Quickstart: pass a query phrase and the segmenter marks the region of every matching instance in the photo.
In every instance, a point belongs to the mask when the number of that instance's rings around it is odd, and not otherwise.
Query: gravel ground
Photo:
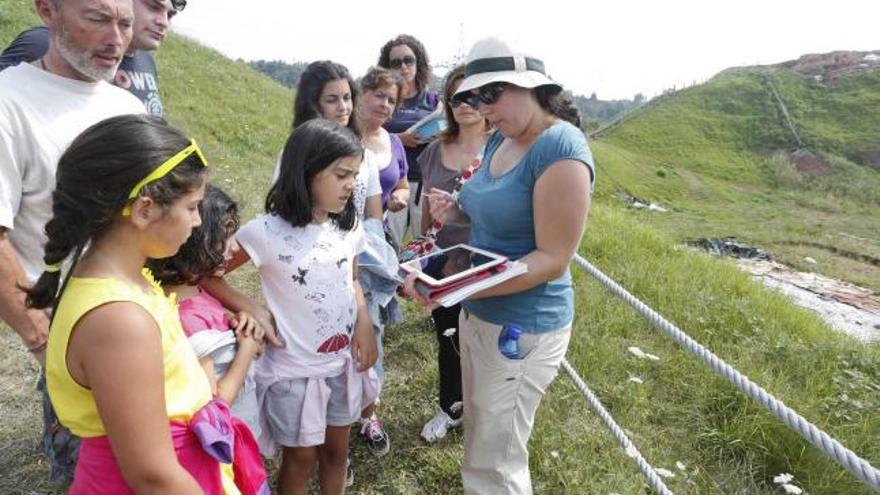
[[[831,327],[863,342],[870,343],[880,342],[880,296],[867,289],[812,273],[795,271],[784,265],[772,261],[748,259],[741,259],[736,261],[742,269],[767,286],[776,289],[789,296],[795,304],[817,312]]]

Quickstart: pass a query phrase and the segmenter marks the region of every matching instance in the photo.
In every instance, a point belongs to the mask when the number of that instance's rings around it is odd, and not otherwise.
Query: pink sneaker
[[[361,426],[360,434],[364,439],[370,451],[378,457],[386,455],[390,449],[390,440],[381,423],[377,415],[373,414],[369,419],[360,418]]]

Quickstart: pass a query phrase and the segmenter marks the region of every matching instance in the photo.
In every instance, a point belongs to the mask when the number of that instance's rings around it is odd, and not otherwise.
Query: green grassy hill
[[[848,76],[828,88],[811,78],[779,67],[727,70],[702,85],[658,98],[633,117],[592,143],[605,180],[604,199],[627,194],[653,201],[673,210],[668,214],[635,213],[637,219],[658,226],[680,240],[698,237],[734,236],[763,247],[787,264],[809,271],[815,271],[880,290],[880,268],[838,253],[842,250],[878,258],[880,254],[880,169],[857,162],[880,145],[880,70]],[[830,165],[830,173],[823,177],[806,176],[794,171],[786,152],[799,146],[771,90],[771,85],[778,90],[804,146]],[[803,257],[816,258],[818,266],[804,264]]]
[[[711,84],[665,97],[593,145],[599,166],[597,197],[580,253],[737,368],[876,465],[880,465],[880,414],[880,348],[855,343],[831,331],[813,316],[760,287],[731,264],[679,246],[681,238],[731,233],[755,242],[812,239],[844,233],[876,239],[877,202],[844,197],[823,185],[786,179],[769,151],[790,146],[766,96],[756,104],[761,81],[745,74],[727,74],[712,82],[727,81],[728,89]],[[809,494],[868,494],[862,485],[651,328],[604,289],[575,269],[578,314],[568,357],[652,463],[677,472],[666,482],[675,493],[781,494],[771,478],[788,471]],[[162,94],[169,120],[204,144],[216,181],[245,203],[245,220],[259,210],[271,170],[290,125],[291,93],[276,83],[191,41],[173,35],[158,53]],[[459,493],[460,433],[453,434],[435,445],[426,446],[417,438],[423,422],[435,412],[436,379],[434,337],[428,322],[411,308],[407,323],[386,332],[386,367],[388,379],[380,411],[391,435],[393,454],[376,460],[353,438],[356,481],[353,494]],[[648,493],[641,475],[564,376],[553,384],[539,411],[532,440],[531,463],[537,493]],[[0,493],[62,492],[44,481],[45,467],[34,451],[39,429],[39,407],[32,387],[37,371],[11,331],[0,331],[0,450]],[[840,118],[801,124],[808,145],[843,157],[860,142]],[[28,1],[0,0],[0,46],[36,21]],[[667,215],[622,208],[616,195],[624,191],[673,207]],[[254,295],[258,286],[253,271],[243,271],[233,279]],[[626,350],[634,345],[661,357],[659,362],[639,360]],[[795,260],[801,249],[792,245],[787,253]],[[869,139],[876,127],[859,128]],[[780,74],[778,85],[789,87]],[[640,376],[641,386],[628,380]]]
[[[684,160],[680,165],[726,179],[737,179],[739,174],[750,170],[742,162],[777,150],[797,147],[798,143],[784,124],[785,119],[771,89],[777,89],[806,147],[856,159],[863,150],[880,148],[880,116],[873,110],[880,106],[880,70],[868,71],[844,77],[830,87],[791,70],[772,67],[732,69],[723,72],[704,84],[660,97],[640,114],[614,130],[607,136],[610,140],[668,160]],[[705,152],[713,148],[717,150],[714,156]]]

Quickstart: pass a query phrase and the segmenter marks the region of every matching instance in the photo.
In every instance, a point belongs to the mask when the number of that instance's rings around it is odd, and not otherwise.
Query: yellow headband
[[[56,263],[50,265],[48,264],[44,266],[44,271],[50,273],[56,273],[61,271],[63,260]]]
[[[207,167],[208,163],[195,140],[191,140],[191,144],[167,160],[155,169],[146,177],[136,184],[130,193],[128,197],[129,202],[123,210],[121,215],[126,216],[131,215],[131,206],[130,202],[138,197],[138,195],[143,187],[148,184],[163,177],[188,157],[194,152],[198,155],[203,166]]]

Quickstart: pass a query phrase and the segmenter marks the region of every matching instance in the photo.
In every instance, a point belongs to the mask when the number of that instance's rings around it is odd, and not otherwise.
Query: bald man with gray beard
[[[36,10],[49,31],[49,46],[45,54],[31,63],[23,63],[0,72],[0,318],[19,335],[24,346],[42,367],[45,363],[45,353],[50,316],[47,312],[25,308],[25,293],[19,288],[32,285],[46,267],[43,262],[44,226],[52,214],[52,196],[58,159],[73,139],[89,126],[112,116],[145,112],[144,104],[130,93],[108,83],[114,76],[132,39],[134,12],[131,0],[35,0]],[[45,378],[42,372],[38,387],[43,391],[44,427],[43,450],[49,457],[52,479],[72,479],[77,441],[58,423],[45,392]]]

